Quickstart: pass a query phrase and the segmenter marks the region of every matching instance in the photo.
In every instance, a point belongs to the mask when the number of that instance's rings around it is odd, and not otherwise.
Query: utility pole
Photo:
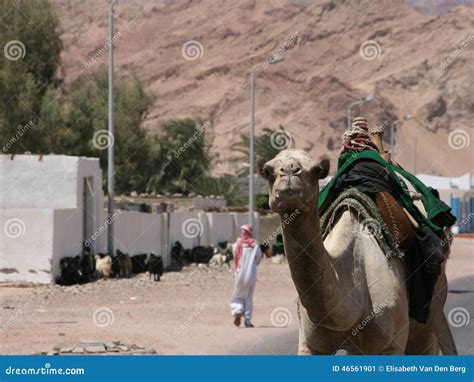
[[[114,71],[113,40],[114,28],[113,24],[114,20],[113,7],[116,1],[117,0],[109,0],[109,54],[108,77],[108,186],[108,236],[107,247],[109,256],[114,256],[114,194],[114,138]]]
[[[249,156],[249,223],[253,228],[253,224],[254,216],[253,218],[254,208],[254,151],[255,129],[255,103],[256,73],[258,69],[266,64],[273,65],[278,63],[284,61],[284,57],[275,53],[270,59],[264,62],[260,62],[252,67],[250,77],[250,91],[251,89],[250,98],[251,107],[250,114],[250,133]]]

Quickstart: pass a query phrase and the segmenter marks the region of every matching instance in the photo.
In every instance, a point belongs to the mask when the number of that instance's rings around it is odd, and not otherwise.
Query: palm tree
[[[273,130],[269,128],[264,128],[262,134],[255,137],[254,143],[255,147],[255,155],[264,158],[266,161],[271,159],[282,150],[290,146],[292,141],[291,136],[288,132],[287,133],[281,124],[277,130]],[[250,140],[249,136],[245,134],[240,134],[240,140],[231,145],[231,150],[237,154],[229,159],[230,163],[237,166],[237,171],[239,175],[246,175],[248,172],[249,148]]]

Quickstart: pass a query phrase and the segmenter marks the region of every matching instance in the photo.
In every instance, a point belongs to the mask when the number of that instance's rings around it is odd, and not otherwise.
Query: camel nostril
[[[294,167],[295,166],[290,166],[288,167],[284,167],[280,168],[280,174],[288,176],[289,175],[297,175],[301,173],[302,172],[302,168],[300,166]]]

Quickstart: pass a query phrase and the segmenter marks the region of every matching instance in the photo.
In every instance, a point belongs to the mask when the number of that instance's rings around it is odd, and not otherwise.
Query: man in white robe
[[[253,295],[255,288],[257,272],[257,267],[262,258],[262,253],[257,241],[252,237],[252,229],[250,225],[243,225],[240,230],[240,236],[237,241],[233,246],[233,252],[235,264],[235,285],[230,304],[232,314],[234,318],[234,324],[239,327],[243,316],[245,319],[245,326],[249,328],[254,326],[251,321],[253,308]]]

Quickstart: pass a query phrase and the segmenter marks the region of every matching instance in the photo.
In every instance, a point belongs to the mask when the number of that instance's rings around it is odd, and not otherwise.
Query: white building
[[[464,175],[459,177],[445,177],[422,174],[416,176],[427,185],[438,190],[441,199],[451,207],[453,213],[458,220],[452,230],[457,233],[470,233],[474,232],[474,179],[469,172]]]
[[[97,231],[103,220],[103,199],[101,173],[98,159],[50,155],[41,157],[34,155],[0,155],[0,228],[0,281],[21,281],[50,282],[59,269],[59,258],[67,256],[73,256],[81,253],[83,241],[90,237]],[[99,250],[100,242],[95,242],[94,249]]]

